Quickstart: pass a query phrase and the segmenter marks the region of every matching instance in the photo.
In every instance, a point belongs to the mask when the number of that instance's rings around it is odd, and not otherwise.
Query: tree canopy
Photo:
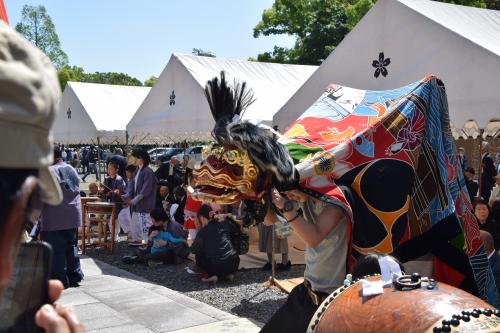
[[[155,76],[151,76],[150,78],[145,81],[144,82],[144,86],[153,87],[157,81],[158,79],[159,78]]]
[[[89,83],[95,83],[117,85],[137,86],[141,86],[144,84],[139,80],[124,73],[108,72],[104,72],[86,73],[82,67],[74,66],[66,66],[58,71],[60,85],[62,90],[64,89],[68,81],[84,82]],[[157,79],[153,76],[145,82],[151,83],[152,78]]]
[[[253,34],[255,38],[262,36],[277,35],[284,34],[294,36],[296,40],[295,45],[291,48],[276,46],[271,50],[250,58],[250,60],[285,63],[318,65],[328,56],[347,34],[371,8],[377,0],[275,0],[271,8],[263,10],[261,21],[255,26]],[[435,0],[438,1],[470,6],[493,9],[500,9],[500,0]]]
[[[202,49],[194,48],[192,50],[192,54],[198,56],[215,57],[217,56],[210,51],[206,51]]]
[[[59,70],[58,69],[58,74],[60,86],[63,91],[68,81],[70,81],[81,82],[86,74],[84,73],[84,69],[80,67],[76,66],[66,66]]]
[[[109,84],[116,85],[139,86],[143,85],[141,81],[124,73],[108,72],[96,72],[94,73],[86,74],[83,82],[94,83]]]
[[[44,6],[36,6],[24,5],[22,12],[22,19],[14,28],[28,40],[45,53],[49,57],[56,68],[58,69],[62,68],[68,64],[68,58],[65,52],[61,48],[60,42],[54,25]]]

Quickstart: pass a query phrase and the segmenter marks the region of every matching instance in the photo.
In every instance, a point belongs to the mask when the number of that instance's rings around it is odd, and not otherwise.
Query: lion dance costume
[[[498,298],[493,276],[486,256],[458,160],[456,149],[451,133],[445,88],[438,78],[430,76],[402,88],[388,91],[365,91],[331,84],[318,100],[293,123],[282,136],[267,127],[240,120],[241,113],[254,99],[244,84],[228,85],[223,72],[220,77],[208,82],[205,92],[216,123],[213,134],[218,145],[194,173],[195,196],[200,200],[228,203],[244,200],[259,201],[266,198],[266,191],[273,186],[283,190],[296,188],[319,200],[327,201],[343,208],[349,220],[348,230],[351,241],[348,261],[350,266],[359,255],[372,252],[389,253],[406,263],[430,252],[434,257],[434,275],[436,280],[465,290],[497,306]],[[339,185],[349,186],[356,199],[347,201]]]

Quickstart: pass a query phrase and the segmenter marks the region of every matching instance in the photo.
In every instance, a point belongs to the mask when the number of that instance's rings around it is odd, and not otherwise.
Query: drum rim
[[[327,309],[330,304],[337,298],[347,290],[357,284],[361,279],[365,279],[369,277],[380,277],[380,274],[369,274],[371,275],[366,275],[361,278],[356,279],[348,285],[345,284],[332,292],[320,305],[312,316],[308,326],[307,333],[316,333],[318,325]]]

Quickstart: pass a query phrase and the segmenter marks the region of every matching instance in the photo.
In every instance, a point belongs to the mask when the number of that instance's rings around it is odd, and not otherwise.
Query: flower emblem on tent
[[[67,118],[70,119],[71,119],[71,112],[72,112],[70,108],[68,108],[67,113]]]
[[[170,103],[168,104],[172,105],[175,105],[175,98],[176,96],[174,90],[172,90],[172,92],[170,96],[169,95],[170,99]]]
[[[377,60],[373,60],[372,65],[375,68],[374,77],[377,78],[382,74],[383,77],[385,77],[389,74],[386,68],[391,62],[390,58],[385,58],[384,53],[380,51],[379,55],[379,59]]]

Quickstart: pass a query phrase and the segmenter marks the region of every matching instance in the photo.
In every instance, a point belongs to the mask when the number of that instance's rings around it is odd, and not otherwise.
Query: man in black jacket
[[[474,202],[474,198],[477,196],[478,192],[478,188],[479,186],[477,182],[473,180],[475,173],[475,171],[473,167],[467,167],[464,172],[464,176],[466,184],[467,189],[469,194],[471,203],[472,203]]]
[[[164,158],[160,159],[161,163],[159,167],[155,173],[156,176],[159,181],[163,180],[167,181],[170,192],[172,192],[175,187],[182,184],[182,175],[181,171],[179,167],[179,162],[176,156],[173,156],[168,162],[164,160]]]
[[[500,256],[495,250],[494,245],[494,241],[492,236],[488,231],[481,230],[480,233],[481,240],[483,241],[485,249],[493,274],[498,291],[500,287]]]
[[[226,277],[231,280],[234,278],[234,274],[237,270],[239,265],[240,259],[235,249],[231,240],[231,232],[227,228],[225,224],[217,221],[212,216],[213,212],[209,205],[202,205],[197,214],[197,219],[201,222],[202,226],[197,235],[191,247],[191,251],[196,255],[196,265],[203,269],[209,276],[201,280],[205,282],[212,282],[216,283],[220,277]]]
[[[97,181],[97,168],[98,154],[96,148],[93,146],[91,146],[86,156],[87,170],[83,177],[82,176],[82,181],[85,182],[86,177],[92,173],[93,172],[95,173],[96,179]]]
[[[484,200],[489,200],[490,195],[492,189],[495,184],[495,180],[494,178],[497,174],[495,166],[492,158],[489,152],[490,145],[486,141],[482,143],[482,148],[483,152],[482,161],[481,168],[482,166],[481,183],[481,195]]]

